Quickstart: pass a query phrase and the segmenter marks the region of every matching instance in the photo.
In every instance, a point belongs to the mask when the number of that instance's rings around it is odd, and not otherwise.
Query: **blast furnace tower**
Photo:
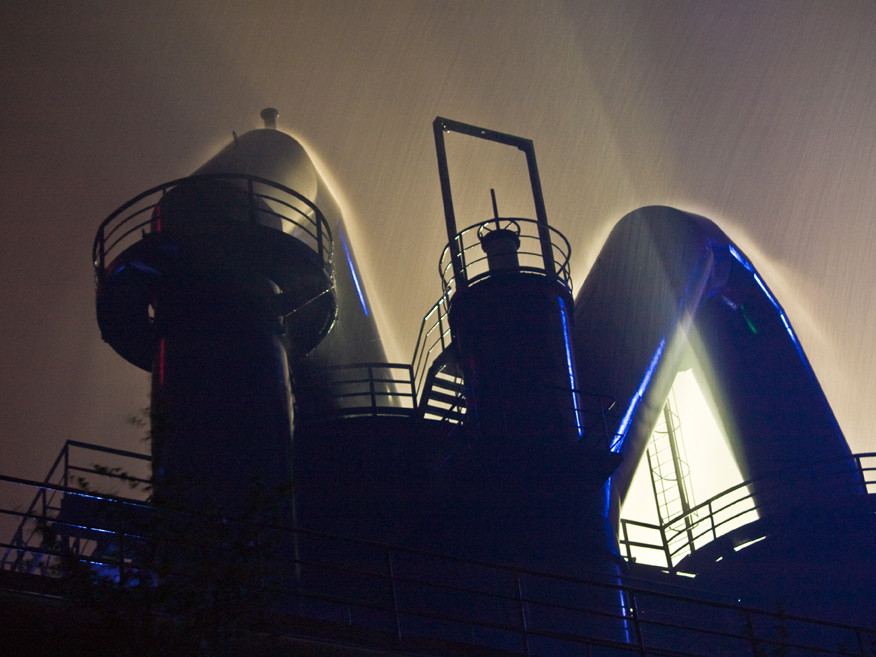
[[[152,373],[152,446],[156,502],[171,499],[193,510],[238,514],[257,492],[284,491],[291,481],[293,413],[332,415],[329,385],[316,373],[343,361],[385,361],[336,202],[303,147],[294,138],[276,129],[277,110],[263,110],[264,127],[241,135],[190,176],[152,188],[122,206],[101,224],[94,243],[98,322],[104,339],[129,362]]]

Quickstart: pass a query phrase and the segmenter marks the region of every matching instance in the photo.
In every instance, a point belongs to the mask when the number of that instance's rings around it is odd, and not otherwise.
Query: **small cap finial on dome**
[[[270,129],[276,129],[277,126],[276,121],[279,115],[279,111],[277,109],[269,107],[264,109],[260,112],[260,117],[263,119],[265,128]]]

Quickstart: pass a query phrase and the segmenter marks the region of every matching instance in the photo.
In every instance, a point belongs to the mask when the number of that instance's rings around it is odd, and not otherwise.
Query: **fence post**
[[[672,559],[672,552],[666,534],[666,527],[669,525],[661,522],[659,530],[667,566],[668,569],[673,570],[674,566]]]

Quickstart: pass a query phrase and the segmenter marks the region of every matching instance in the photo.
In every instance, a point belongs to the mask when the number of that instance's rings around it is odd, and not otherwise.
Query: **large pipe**
[[[743,477],[752,481],[750,488],[760,517],[759,526],[767,540],[702,567],[697,582],[711,582],[724,592],[743,595],[754,604],[773,604],[778,595],[799,613],[837,615],[858,613],[868,602],[852,595],[856,578],[873,572],[863,546],[876,542],[872,516],[862,504],[864,485],[843,435],[784,310],[745,254],[710,220],[667,207],[644,207],[629,214],[616,225],[576,298],[574,341],[581,387],[616,399],[616,431],[611,448],[625,460],[611,479],[616,510],[624,496],[688,348],[696,355],[698,379],[710,390]]]

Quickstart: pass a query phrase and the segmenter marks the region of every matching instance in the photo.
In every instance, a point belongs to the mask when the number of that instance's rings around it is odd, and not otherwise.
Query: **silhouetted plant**
[[[96,611],[124,640],[117,654],[143,655],[162,654],[224,655],[235,638],[261,626],[266,606],[265,583],[272,579],[271,562],[279,549],[291,486],[269,492],[254,483],[250,497],[235,515],[218,505],[197,509],[187,508],[175,499],[163,499],[160,505],[149,508],[98,494],[81,499],[77,513],[86,514],[96,528],[112,528],[114,534],[100,533],[106,540],[98,553],[81,554],[74,549],[76,539],[60,518],[39,518],[36,529],[43,551],[53,554],[52,576],[60,582],[66,595],[78,605]],[[94,474],[123,482],[131,488],[152,492],[152,482],[143,483],[122,468],[94,464]],[[92,491],[91,483],[85,476],[77,476],[76,484],[82,491]]]

